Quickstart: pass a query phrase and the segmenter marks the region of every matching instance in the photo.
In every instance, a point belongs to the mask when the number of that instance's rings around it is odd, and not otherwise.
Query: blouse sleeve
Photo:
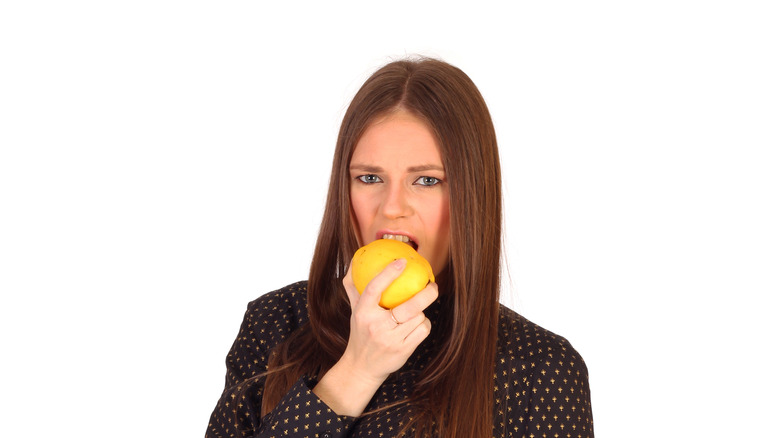
[[[555,436],[581,438],[593,438],[593,425],[587,367],[581,356],[567,341],[562,339],[559,345],[548,351],[546,355],[533,361],[533,370],[529,388],[527,431],[538,436]],[[538,433],[543,431],[545,435]]]
[[[282,340],[301,322],[296,317],[300,309],[291,308],[289,298],[272,292],[249,304],[237,338],[227,356],[226,363],[227,368],[225,388],[211,416],[206,434],[207,438],[247,437],[260,438],[290,437],[297,438],[317,437],[322,438],[346,437],[355,421],[354,417],[340,416],[334,412],[310,390],[317,382],[307,376],[301,377],[284,396],[278,405],[265,416],[259,416],[265,382],[265,377],[260,375],[267,370],[268,351]]]

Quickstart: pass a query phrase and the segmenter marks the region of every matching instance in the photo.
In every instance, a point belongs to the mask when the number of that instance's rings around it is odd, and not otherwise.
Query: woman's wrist
[[[327,372],[323,376],[312,391],[337,414],[356,417],[362,414],[368,404],[384,380],[368,376],[347,365],[343,358]]]

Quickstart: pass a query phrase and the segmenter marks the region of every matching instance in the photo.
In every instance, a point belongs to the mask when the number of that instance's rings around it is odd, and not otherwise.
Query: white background
[[[454,4],[289,2],[284,6],[265,6],[262,2],[148,1],[124,2],[4,2],[0,7],[0,327],[3,357],[0,385],[3,436],[202,436],[223,384],[224,359],[238,329],[247,302],[268,291],[305,278],[321,216],[336,133],[345,108],[357,88],[376,67],[413,52],[439,57],[462,68],[481,89],[494,117],[503,162],[508,275],[503,302],[539,324],[568,338],[589,365],[595,426],[598,437],[717,436],[769,436],[777,432],[778,389],[776,296],[780,290],[780,158],[780,16],[774,1],[668,1],[560,1],[484,6]]]

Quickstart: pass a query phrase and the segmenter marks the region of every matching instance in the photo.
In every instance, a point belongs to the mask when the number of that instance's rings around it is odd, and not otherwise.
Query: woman
[[[501,178],[496,138],[489,112],[476,86],[461,70],[438,60],[424,59],[393,62],[374,73],[358,92],[346,112],[337,141],[326,207],[308,281],[294,284],[250,302],[242,327],[227,359],[226,388],[211,417],[206,436],[299,437],[507,437],[556,436],[588,437],[593,436],[587,370],[580,356],[566,340],[535,325],[499,304],[501,233]],[[380,293],[402,272],[404,260],[392,263],[374,279],[360,296],[351,280],[351,258],[358,247],[383,237],[407,240],[430,262],[438,280],[406,302],[388,311],[378,305]]]

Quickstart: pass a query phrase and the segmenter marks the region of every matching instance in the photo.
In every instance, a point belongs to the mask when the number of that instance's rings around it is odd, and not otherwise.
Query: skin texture
[[[350,193],[352,208],[356,222],[358,240],[361,246],[373,241],[384,231],[410,236],[418,245],[417,251],[430,263],[437,276],[447,264],[449,248],[449,193],[440,153],[434,135],[424,122],[405,111],[397,111],[372,123],[357,143],[350,165],[351,186]]]
[[[404,111],[397,111],[373,123],[357,143],[350,167],[351,184],[350,193],[358,239],[361,245],[377,239],[384,232],[408,235],[418,246],[418,252],[431,262],[434,272],[439,273],[447,265],[449,246],[449,205],[446,180],[438,146],[429,128],[419,119]],[[407,260],[399,259],[389,265],[368,284],[362,295],[358,293],[352,281],[351,264],[343,282],[352,310],[348,343],[342,358],[322,378],[312,391],[339,415],[360,416],[378,388],[390,374],[400,369],[421,342],[430,334],[431,324],[422,311],[438,298],[438,285],[431,283],[407,301],[390,310],[378,306],[381,294],[404,269]],[[391,310],[398,324],[390,315]]]

